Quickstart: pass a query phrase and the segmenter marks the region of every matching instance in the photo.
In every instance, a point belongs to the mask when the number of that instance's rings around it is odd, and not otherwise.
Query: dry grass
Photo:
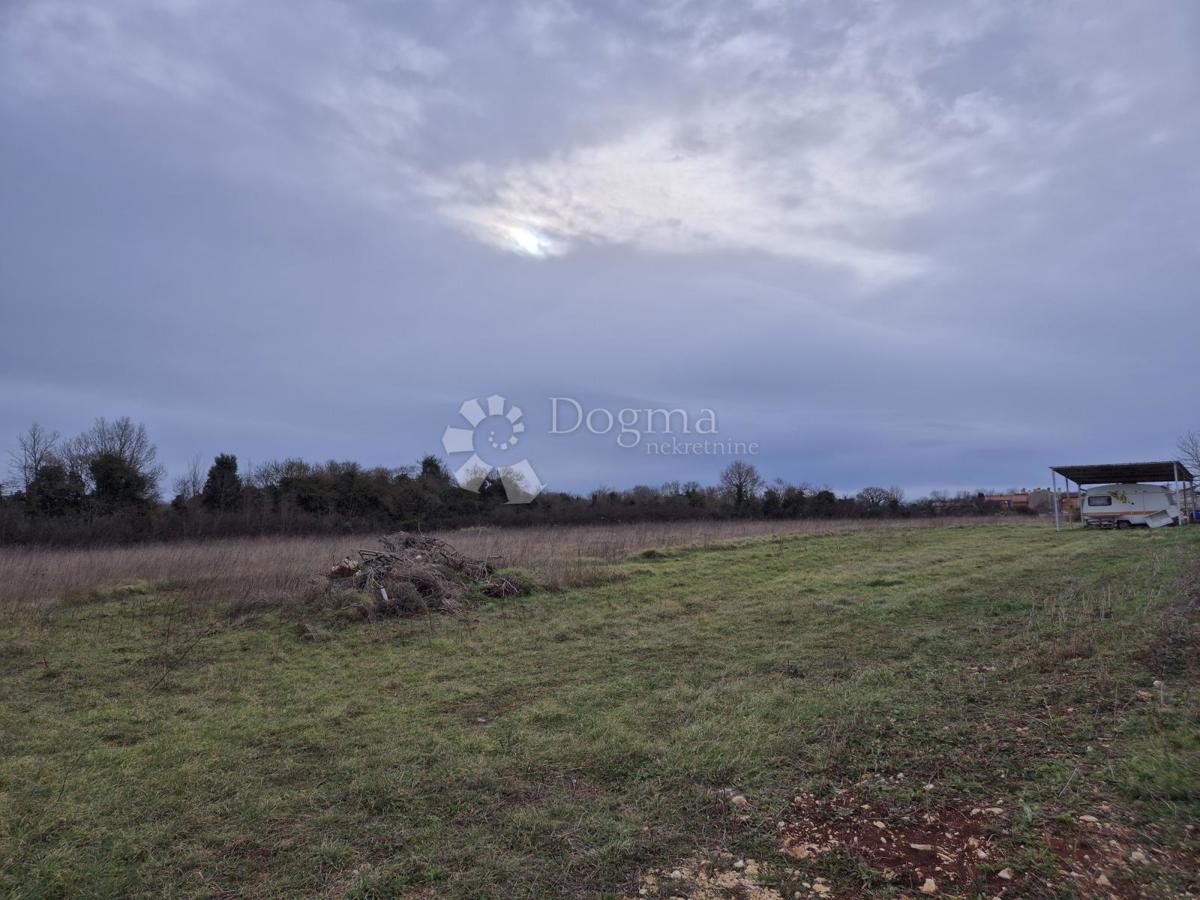
[[[375,542],[376,535],[238,538],[94,548],[52,548],[0,547],[0,612],[32,611],[103,588],[140,582],[168,585],[194,602],[231,601],[245,605],[301,594],[315,576],[337,560]],[[596,580],[603,565],[646,550],[688,546],[705,546],[749,537],[798,533],[821,534],[880,529],[946,527],[998,522],[995,518],[962,519],[875,521],[853,520],[805,521],[700,521],[564,527],[473,528],[439,534],[466,555],[535,570],[549,586],[576,586]],[[1030,520],[1005,520],[1028,525]]]

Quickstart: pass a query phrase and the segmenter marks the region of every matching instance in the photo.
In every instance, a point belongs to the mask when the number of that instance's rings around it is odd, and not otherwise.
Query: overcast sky
[[[550,396],[574,397],[585,408],[713,409],[721,440],[757,442],[762,473],[851,491],[869,483],[900,484],[910,491],[1045,484],[1047,465],[1170,457],[1180,431],[1199,427],[1200,347],[1200,4],[1180,2],[754,2],[651,0],[382,3],[213,0],[8,0],[0,5],[0,428],[7,446],[31,420],[73,434],[101,414],[143,420],[173,475],[196,453],[235,452],[243,462],[286,456],[398,465],[437,451],[463,400],[500,393],[525,411],[521,450],[552,489],[716,478],[726,456],[665,457],[615,446],[615,435],[550,435]]]

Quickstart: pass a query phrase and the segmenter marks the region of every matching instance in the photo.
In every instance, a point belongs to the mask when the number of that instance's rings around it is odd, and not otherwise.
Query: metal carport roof
[[[1124,463],[1066,466],[1055,466],[1051,470],[1080,485],[1115,483],[1191,481],[1195,478],[1181,461],[1159,461],[1157,462]]]

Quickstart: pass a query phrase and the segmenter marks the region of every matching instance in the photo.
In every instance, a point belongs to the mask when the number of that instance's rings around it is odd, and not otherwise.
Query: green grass
[[[1100,534],[991,526],[781,538],[710,550],[666,552],[620,564],[607,584],[479,607],[467,617],[297,628],[296,613],[283,610],[232,620],[223,609],[196,610],[144,583],[85,595],[51,612],[39,625],[13,624],[0,636],[0,891],[13,896],[286,894],[479,897],[616,896],[633,888],[639,869],[668,865],[702,847],[773,858],[775,824],[792,796],[886,775],[862,789],[899,811],[1002,803],[1023,812],[997,845],[1024,870],[1050,865],[1040,834],[1059,817],[1093,811],[1102,802],[1147,841],[1193,854],[1200,803],[1200,733],[1194,581],[1200,569],[1200,528]],[[833,857],[803,866],[848,890],[863,890],[859,868]],[[731,786],[751,798],[749,821],[737,821],[718,792]],[[1165,892],[1190,877],[1165,864],[1156,882]]]

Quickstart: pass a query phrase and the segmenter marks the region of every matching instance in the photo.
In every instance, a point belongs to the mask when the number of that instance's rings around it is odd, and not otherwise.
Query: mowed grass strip
[[[1200,798],[1194,579],[1200,568],[1200,528],[1106,534],[987,526],[776,538],[699,551],[676,550],[617,565],[618,580],[479,608],[467,616],[345,625],[286,608],[232,621],[221,608],[186,603],[145,583],[98,593],[7,629],[0,647],[0,891],[15,896],[285,894],[469,897],[616,896],[633,888],[638,871],[717,846],[769,860],[780,849],[774,826],[794,794],[854,784],[897,810],[1003,804],[1019,811],[987,866],[1049,873],[1054,849],[1039,842],[1046,825],[1104,805],[1155,844],[1191,853]],[[847,891],[891,893],[887,882],[840,856],[801,864]],[[1163,892],[1185,888],[1189,875],[1166,865],[1146,877]],[[739,821],[720,792],[728,787],[751,798]]]

